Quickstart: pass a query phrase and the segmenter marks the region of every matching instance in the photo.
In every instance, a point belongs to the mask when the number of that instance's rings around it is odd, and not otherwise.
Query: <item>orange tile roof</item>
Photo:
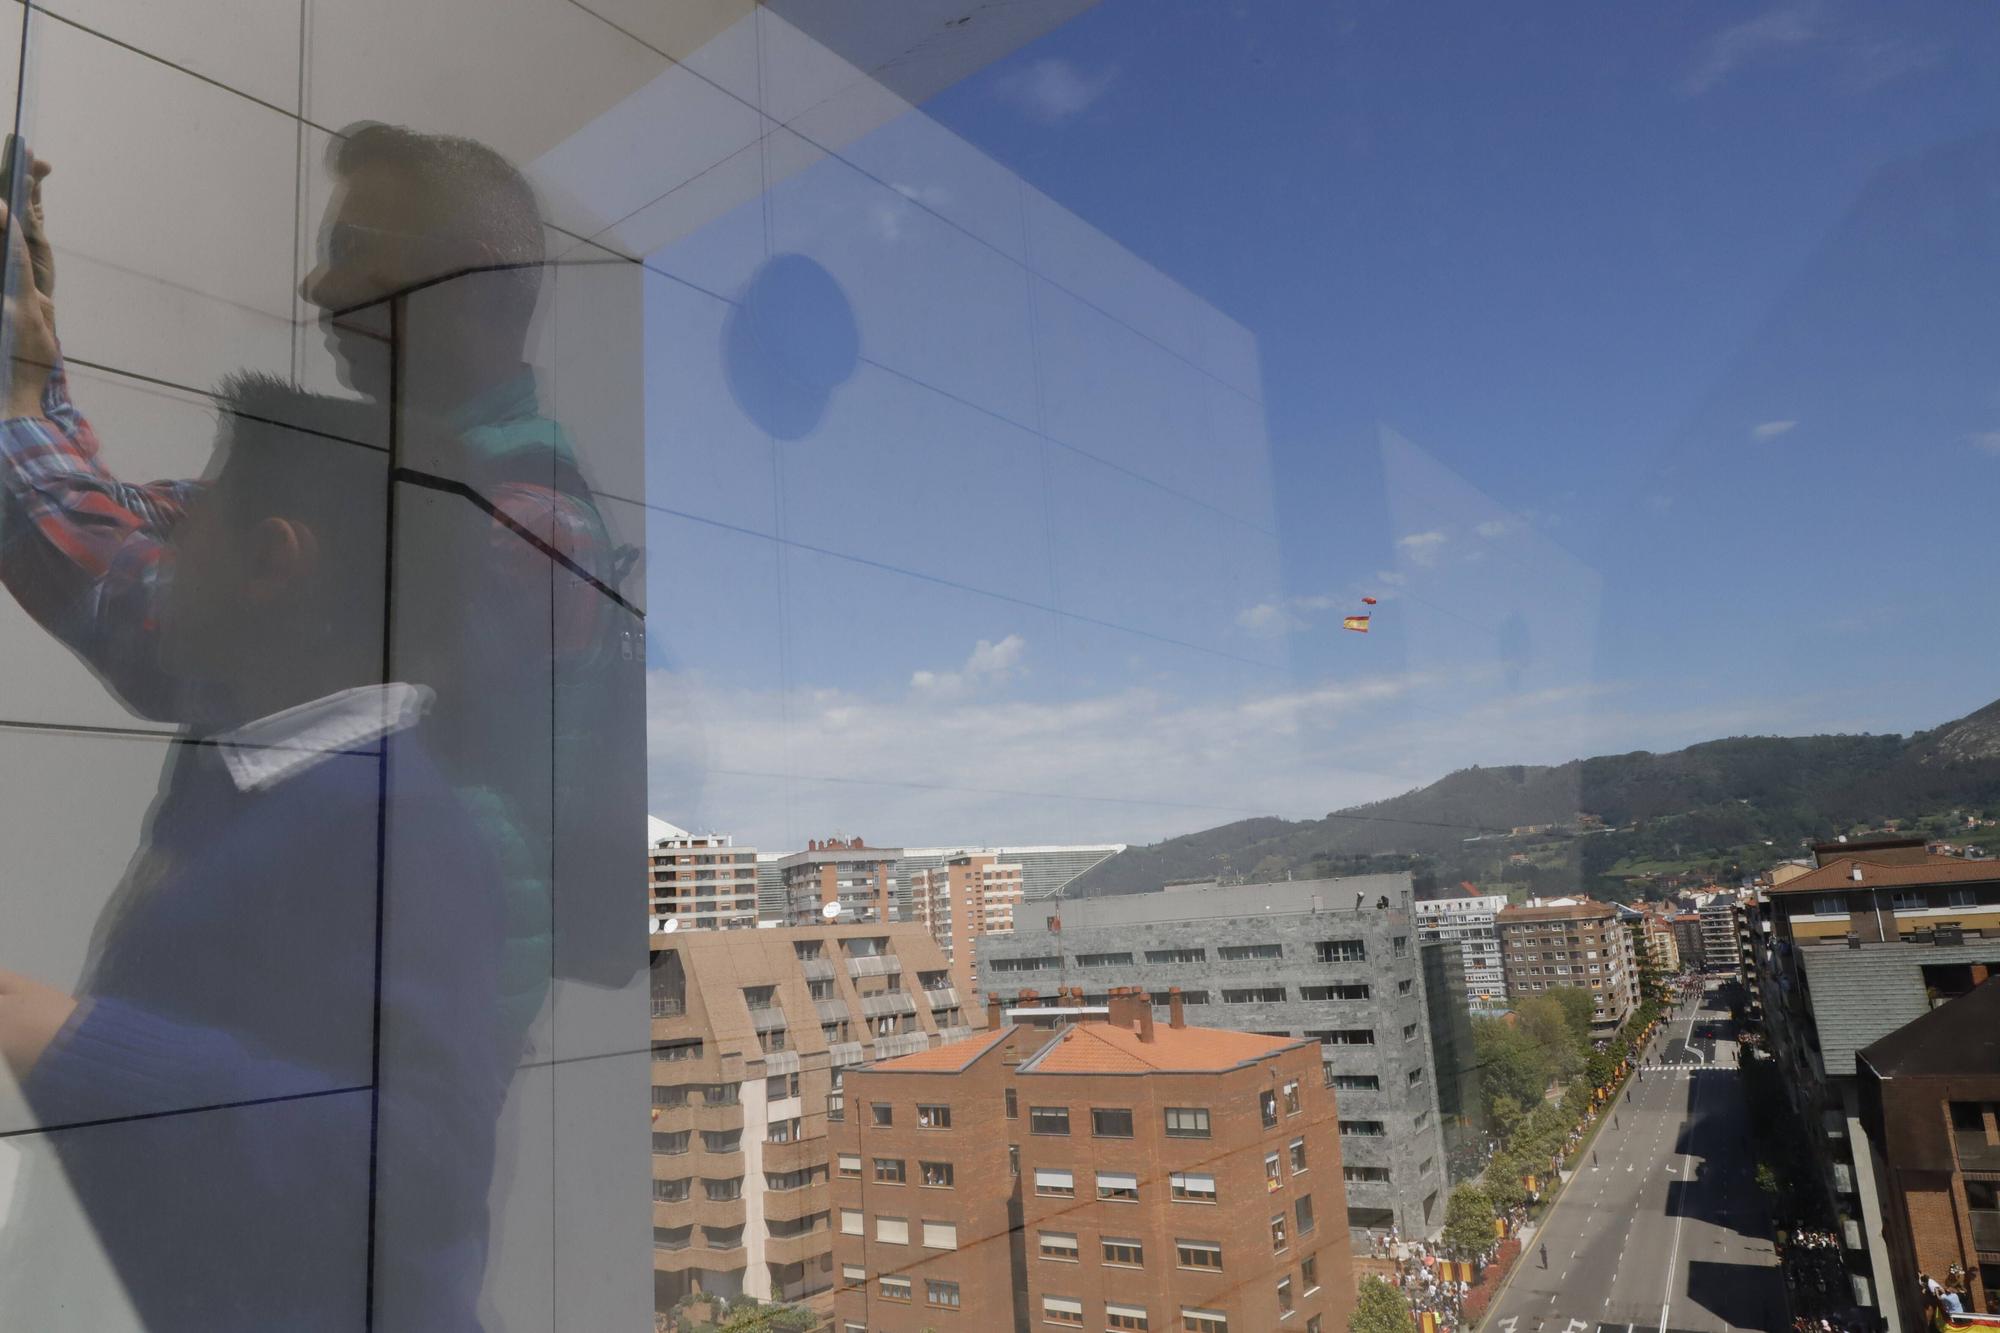
[[[1821,892],[1877,886],[1907,886],[1974,881],[2000,880],[2000,860],[1969,861],[1962,858],[1933,854],[1920,863],[1878,861],[1867,857],[1845,856],[1767,890],[1772,896],[1786,896],[1815,891]],[[1855,865],[1861,866],[1863,878],[1857,882],[1852,878]]]
[[[966,1068],[1010,1035],[1012,1029],[1006,1025],[976,1035],[907,1055],[873,1063],[868,1068],[872,1071],[905,1072],[958,1072]]]
[[[1069,1074],[1175,1072],[1221,1072],[1302,1043],[1305,1040],[1201,1027],[1173,1028],[1164,1023],[1155,1023],[1152,1042],[1142,1042],[1135,1031],[1110,1023],[1091,1022],[1069,1026],[1020,1067],[1021,1072]]]

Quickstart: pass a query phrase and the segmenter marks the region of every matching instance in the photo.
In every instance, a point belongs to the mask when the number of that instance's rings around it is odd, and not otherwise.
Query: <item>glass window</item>
[[[1101,1237],[1102,1262],[1108,1265],[1121,1266],[1139,1266],[1143,1264],[1143,1243],[1136,1238]]]
[[[1067,1169],[1045,1168],[1036,1168],[1034,1172],[1035,1192],[1040,1195],[1058,1197],[1073,1197],[1075,1192],[1073,1172]]]
[[[934,1249],[953,1250],[957,1249],[957,1229],[955,1223],[924,1221],[922,1225],[922,1242],[924,1247]]]
[[[894,1124],[893,1108],[892,1104],[876,1102],[870,1104],[871,1123],[878,1127],[890,1127]]]
[[[1221,1270],[1223,1265],[1221,1244],[1203,1240],[1177,1239],[1176,1244],[1177,1261],[1180,1267],[1195,1269]]]
[[[1176,1201],[1214,1203],[1217,1197],[1215,1176],[1205,1173],[1177,1172],[1170,1174],[1170,1197]]]
[[[1092,1108],[1092,1135],[1098,1137],[1129,1138],[1133,1136],[1133,1116],[1130,1108]]]
[[[960,1288],[957,1282],[938,1279],[926,1279],[926,1304],[935,1307],[955,1310],[960,1308]]]
[[[1105,1307],[1105,1320],[1107,1329],[1145,1333],[1150,1329],[1147,1311],[1144,1307],[1108,1302]]]
[[[1099,1171],[1096,1175],[1098,1197],[1103,1200],[1135,1201],[1140,1197],[1137,1173]]]
[[[873,1172],[875,1182],[883,1184],[904,1184],[906,1179],[904,1159],[878,1158],[873,1159]]]
[[[951,1188],[954,1184],[954,1166],[952,1162],[936,1161],[921,1161],[920,1166],[920,1182],[924,1187],[935,1188]]]
[[[1075,1233],[1039,1231],[1037,1235],[1038,1251],[1041,1257],[1061,1261],[1077,1261],[1079,1257],[1079,1246]]]
[[[876,1220],[875,1237],[876,1242],[891,1244],[909,1244],[909,1231],[907,1219],[901,1218],[877,1216]]]
[[[1306,1140],[1301,1137],[1292,1140],[1289,1146],[1289,1153],[1290,1169],[1293,1174],[1303,1173],[1307,1168],[1307,1159]]]
[[[1165,1109],[1164,1114],[1166,1136],[1180,1138],[1208,1138],[1210,1133],[1208,1108],[1175,1107]]]
[[[1068,1135],[1070,1130],[1068,1106],[1031,1106],[1029,1112],[1030,1130],[1032,1134],[1049,1135]]]
[[[936,1129],[949,1128],[951,1124],[951,1109],[949,1105],[936,1103],[926,1104],[920,1103],[917,1107],[917,1119],[919,1128]]]
[[[898,1303],[908,1303],[912,1298],[912,1282],[908,1277],[885,1275],[878,1279],[878,1289],[880,1297],[885,1300]]]
[[[1044,1322],[1060,1326],[1082,1327],[1084,1320],[1082,1303],[1071,1299],[1053,1296],[1044,1296],[1041,1303]]]

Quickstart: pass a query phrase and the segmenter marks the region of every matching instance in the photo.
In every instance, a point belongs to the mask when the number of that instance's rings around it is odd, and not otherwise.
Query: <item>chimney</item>
[[[987,1026],[989,1030],[996,1029],[1001,1025],[1003,1018],[1003,1008],[1001,1000],[997,993],[989,993],[987,1007]]]
[[[1108,996],[1108,1020],[1111,1024],[1131,1030],[1140,1030],[1144,1021],[1141,1015],[1143,1010],[1149,1013],[1151,1005],[1135,987],[1121,986],[1112,989]]]
[[[1180,988],[1176,985],[1169,988],[1169,1027],[1175,1029],[1181,1029],[1186,1026],[1185,1022],[1182,997]]]
[[[1135,989],[1134,993],[1138,1003],[1137,1035],[1140,1042],[1149,1044],[1154,1042],[1155,1038],[1153,1008],[1148,995]]]

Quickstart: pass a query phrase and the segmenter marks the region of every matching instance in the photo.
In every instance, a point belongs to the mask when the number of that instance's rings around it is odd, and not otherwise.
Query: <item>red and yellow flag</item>
[[[1347,630],[1365,633],[1369,631],[1369,624],[1370,618],[1367,614],[1346,616],[1343,620],[1343,628]]]

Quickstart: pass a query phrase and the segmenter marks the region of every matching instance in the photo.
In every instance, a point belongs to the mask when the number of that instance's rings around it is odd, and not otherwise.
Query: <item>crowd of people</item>
[[[1395,1274],[1387,1279],[1404,1295],[1414,1316],[1432,1313],[1438,1333],[1458,1333],[1467,1325],[1462,1314],[1464,1301],[1471,1284],[1458,1278],[1456,1265],[1448,1262],[1431,1245],[1393,1241],[1385,1247],[1384,1255],[1395,1263]],[[1481,1256],[1480,1265],[1484,1264],[1489,1256]]]
[[[1777,1248],[1794,1318],[1794,1333],[1862,1333],[1864,1325],[1852,1321],[1853,1301],[1839,1238],[1830,1231],[1802,1228],[1788,1233],[1780,1232]]]

